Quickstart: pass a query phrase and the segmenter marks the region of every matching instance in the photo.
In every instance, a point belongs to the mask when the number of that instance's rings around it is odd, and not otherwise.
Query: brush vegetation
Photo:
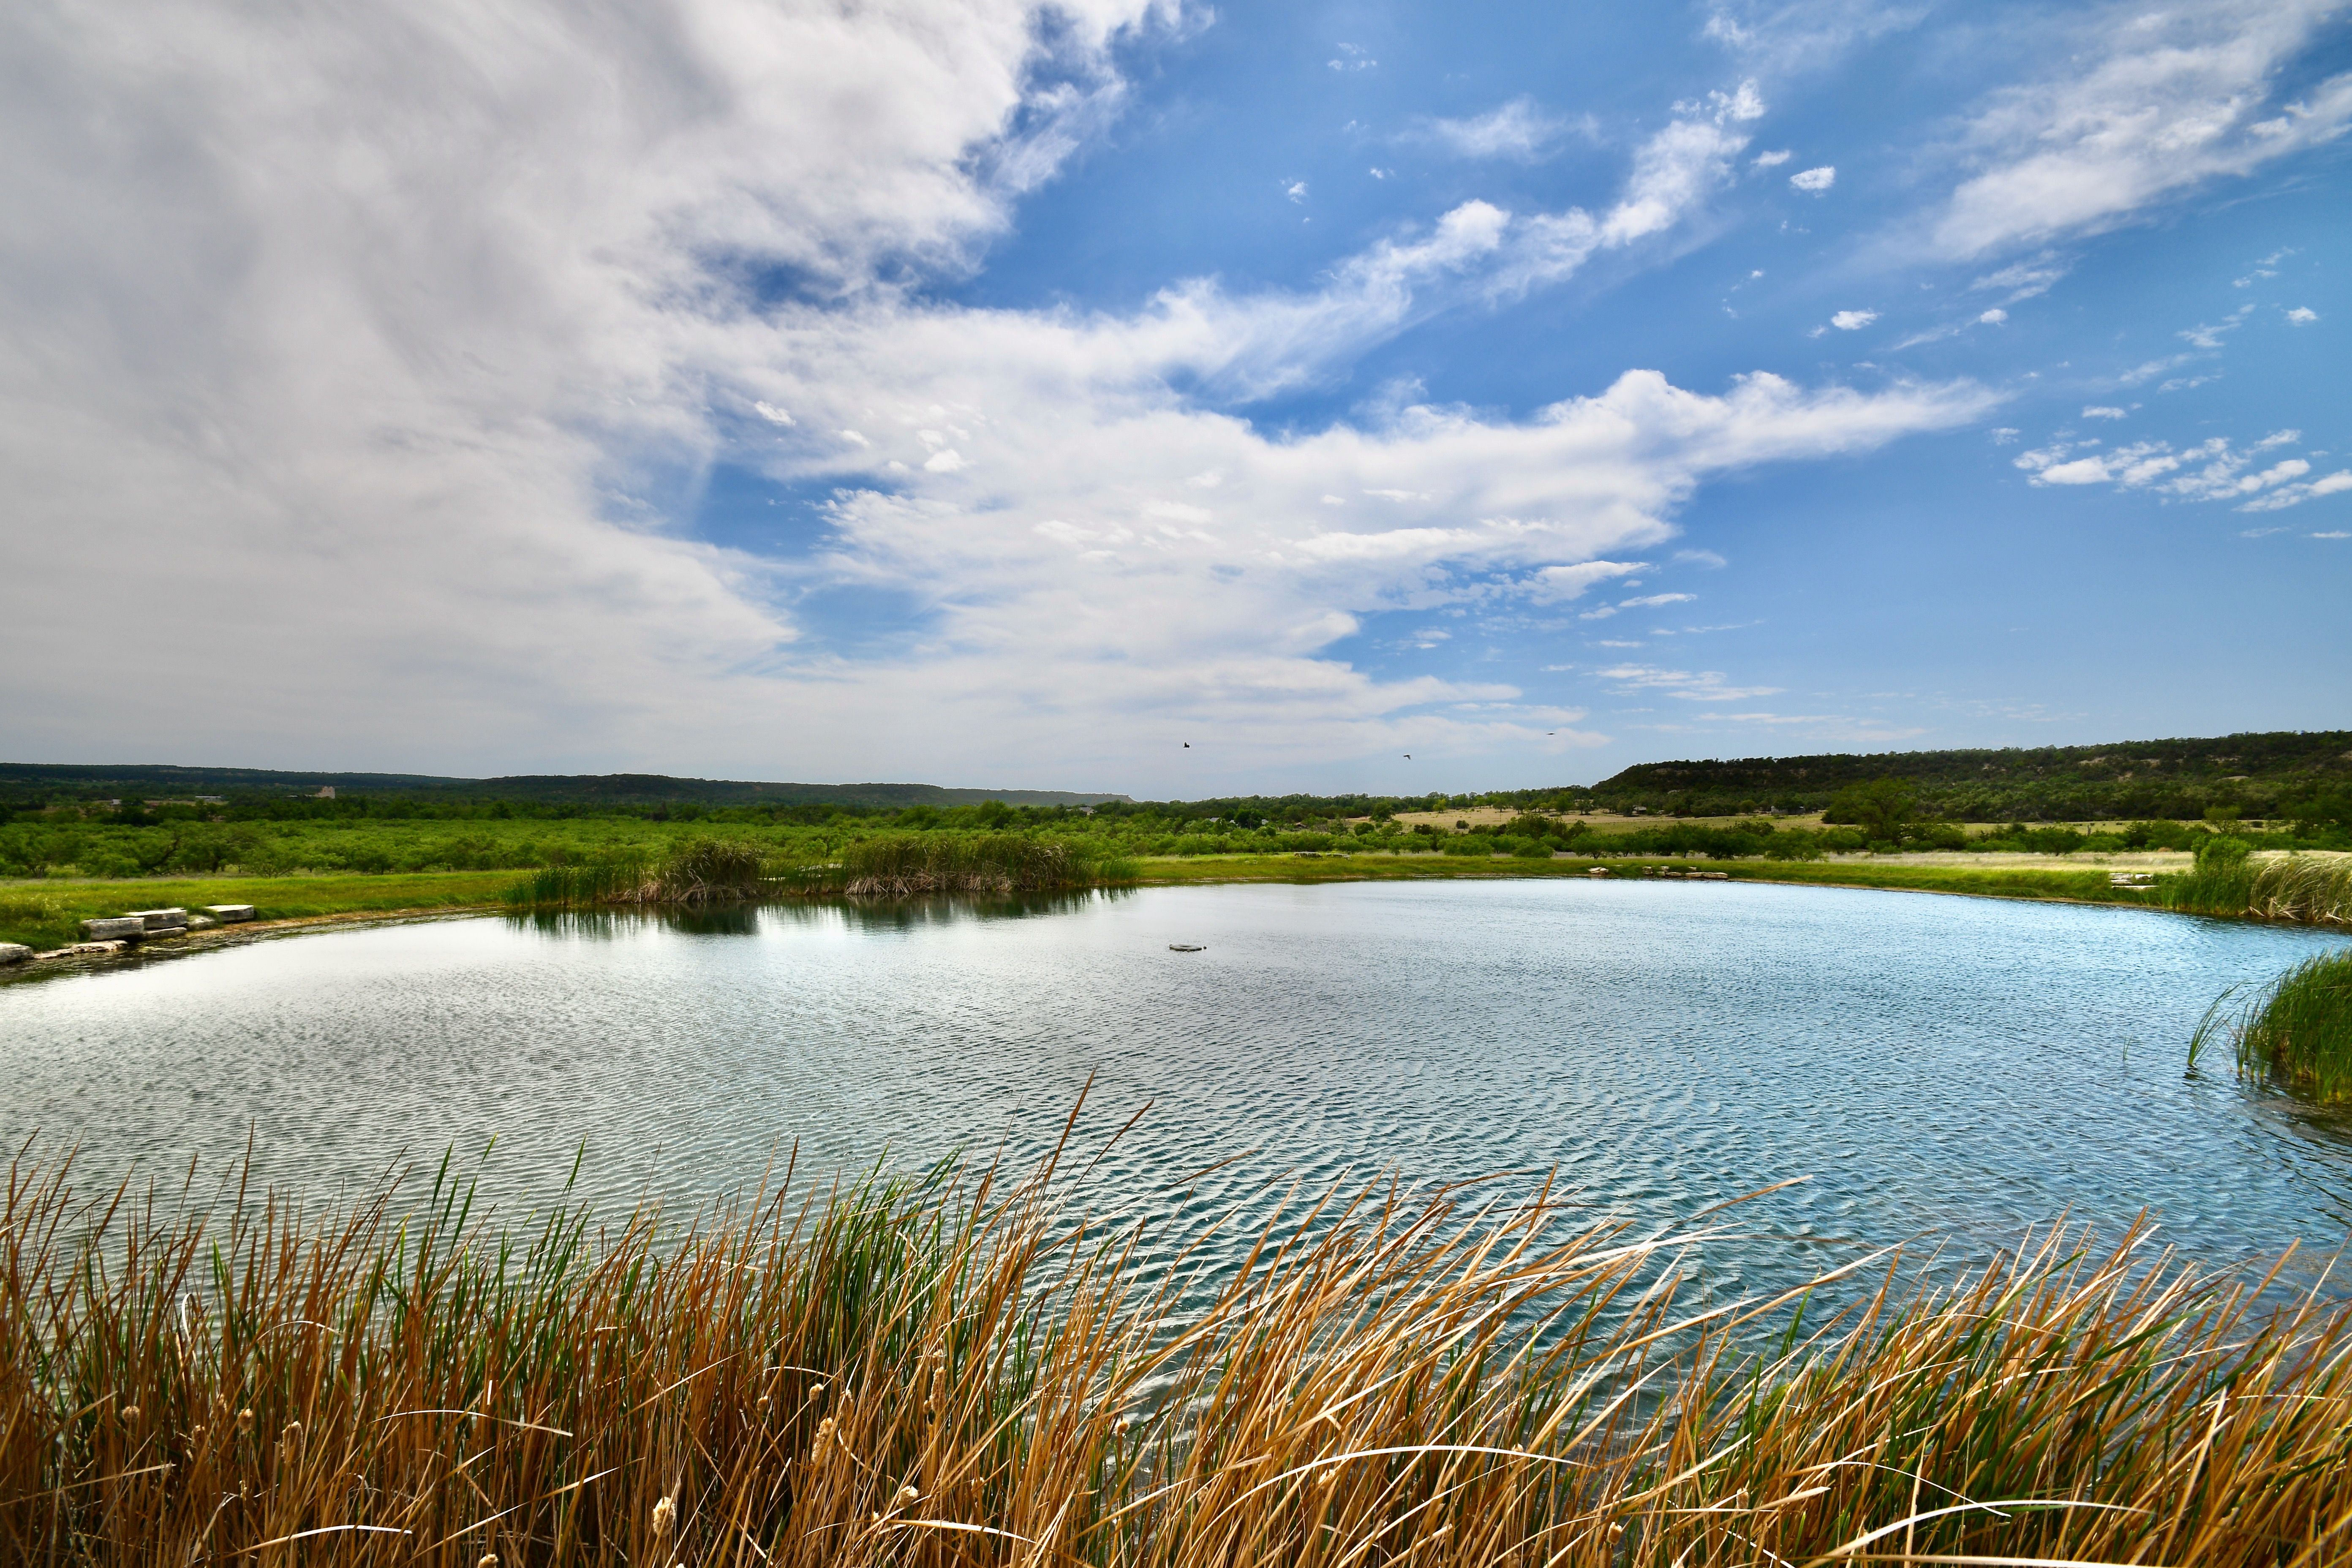
[[[2232,1016],[2226,1011],[2230,992],[2210,1007],[2190,1040],[2189,1062],[2192,1068],[2204,1049],[2226,1038],[2242,1076],[2267,1078],[2328,1103],[2352,1103],[2352,948],[2312,957],[2286,971]]]
[[[2207,1278],[2126,1236],[2110,1250],[2056,1230],[1942,1288],[1903,1288],[1885,1258],[1851,1266],[1843,1315],[1809,1321],[1805,1296],[1705,1310],[1676,1300],[1675,1261],[1707,1232],[1638,1235],[1528,1200],[1408,1202],[1391,1188],[1332,1194],[1275,1216],[1234,1270],[1197,1267],[1220,1222],[1097,1223],[1049,1199],[1051,1169],[1015,1185],[979,1172],[756,1199],[680,1229],[647,1208],[600,1230],[572,1210],[511,1235],[469,1218],[470,1200],[445,1178],[416,1213],[389,1193],[346,1207],[73,1191],[68,1169],[9,1168],[0,1251],[0,1542],[12,1563],[834,1564],[1612,1564],[1922,1562],[2275,1564],[2342,1560],[2352,1507],[2352,1308],[2312,1297],[2262,1310],[2263,1279]]]

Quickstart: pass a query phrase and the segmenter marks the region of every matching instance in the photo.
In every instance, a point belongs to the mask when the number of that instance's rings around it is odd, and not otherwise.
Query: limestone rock
[[[34,950],[23,944],[9,942],[0,942],[0,968],[27,962],[34,956]]]
[[[147,928],[144,916],[135,915],[86,920],[79,922],[80,932],[87,941],[96,942],[132,939],[143,935]]]

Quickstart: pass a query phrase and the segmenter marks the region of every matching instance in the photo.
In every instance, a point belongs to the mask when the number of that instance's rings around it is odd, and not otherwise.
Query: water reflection
[[[1113,902],[1136,896],[1136,889],[1111,889],[1017,894],[988,898],[950,896],[913,899],[830,899],[719,905],[515,911],[499,917],[515,927],[546,935],[593,941],[623,939],[650,928],[698,936],[757,936],[768,928],[835,926],[863,932],[908,932],[975,921],[1030,919],[1071,913],[1095,904]]]

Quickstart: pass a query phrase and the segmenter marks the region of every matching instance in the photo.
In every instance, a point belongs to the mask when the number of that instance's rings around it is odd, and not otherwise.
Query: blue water
[[[2217,993],[2344,942],[2341,935],[2105,909],[1761,884],[1548,880],[1158,889],[1008,909],[774,907],[699,923],[634,917],[476,918],[296,936],[0,989],[0,1136],[79,1146],[87,1179],[226,1170],[251,1139],[263,1175],[319,1196],[373,1181],[401,1155],[479,1157],[486,1190],[510,1214],[547,1196],[585,1142],[583,1189],[600,1204],[655,1194],[689,1204],[743,1187],[795,1148],[803,1174],[972,1151],[1028,1162],[1054,1144],[1087,1082],[1095,1086],[1071,1140],[1084,1160],[1149,1104],[1087,1179],[1085,1200],[1108,1207],[1252,1202],[1287,1180],[1312,1186],[1390,1173],[1416,1186],[1507,1171],[1546,1173],[1594,1210],[1656,1225],[1780,1181],[1804,1180],[1739,1212],[1743,1238],[1710,1247],[1702,1269],[1709,1289],[1782,1283],[1874,1244],[1926,1238],[1969,1258],[2063,1214],[2111,1228],[2152,1209],[2167,1242],[2213,1260],[2343,1245],[2352,1216],[2352,1122],[2238,1083],[2223,1061],[2185,1079],[2184,1042]]]

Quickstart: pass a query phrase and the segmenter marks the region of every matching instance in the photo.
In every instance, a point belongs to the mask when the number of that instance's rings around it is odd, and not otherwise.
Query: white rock
[[[205,907],[206,912],[221,922],[227,923],[249,921],[255,917],[255,907],[249,904],[223,904]]]
[[[9,942],[0,942],[0,966],[6,966],[27,962],[34,956],[34,950],[23,944]]]
[[[131,911],[132,916],[142,921],[144,931],[158,932],[185,929],[188,922],[187,911],[183,907]]]
[[[97,942],[134,938],[143,934],[147,928],[142,915],[128,916],[85,920],[79,922],[79,930],[86,940]]]

